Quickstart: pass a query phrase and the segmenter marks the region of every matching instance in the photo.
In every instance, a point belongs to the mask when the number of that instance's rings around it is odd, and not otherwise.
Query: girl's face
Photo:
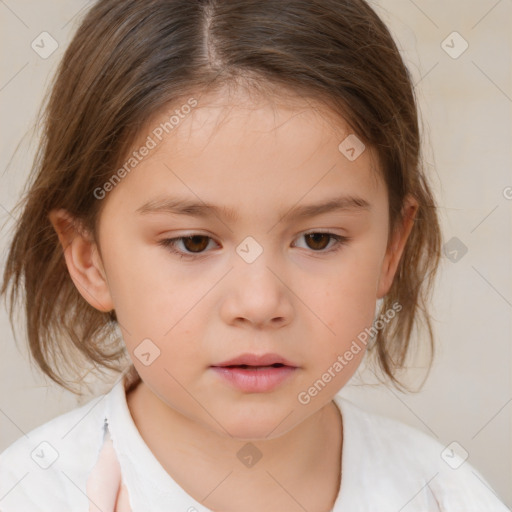
[[[354,136],[338,147],[351,133],[341,119],[335,125],[302,101],[276,106],[241,95],[224,103],[220,95],[212,96],[193,107],[179,109],[178,123],[160,133],[176,107],[153,120],[135,145],[137,163],[106,196],[99,226],[99,243],[106,288],[131,358],[144,383],[163,403],[188,418],[220,434],[245,439],[271,438],[283,434],[329,403],[358,368],[366,347],[357,337],[373,322],[376,300],[387,293],[408,232],[407,228],[388,252],[388,200],[385,186],[375,169],[369,147],[354,159],[361,147],[354,147]],[[220,370],[218,366],[247,353],[256,356],[274,354],[262,366],[285,360],[294,368]]]

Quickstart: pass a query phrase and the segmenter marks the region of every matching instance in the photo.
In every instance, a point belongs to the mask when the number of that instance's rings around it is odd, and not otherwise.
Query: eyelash
[[[212,240],[212,238],[201,234],[192,234],[190,235],[162,240],[157,243],[167,249],[181,258],[190,259],[197,259],[203,257],[206,252],[196,253],[185,253],[176,249],[175,250],[176,243],[183,239],[195,236],[203,236]],[[350,237],[343,236],[328,232],[318,231],[313,231],[302,234],[305,236],[315,234],[323,234],[328,235],[335,240],[335,244],[329,249],[325,250],[312,250],[312,252],[321,254],[334,253],[342,249],[351,239]]]

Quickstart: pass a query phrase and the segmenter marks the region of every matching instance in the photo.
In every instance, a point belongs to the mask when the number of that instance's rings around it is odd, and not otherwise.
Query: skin
[[[405,219],[388,244],[388,194],[371,147],[351,162],[337,147],[351,132],[344,120],[296,96],[264,101],[239,90],[235,95],[209,94],[105,197],[96,243],[89,234],[72,227],[66,211],[54,209],[49,216],[62,244],[69,272],[79,291],[92,306],[104,312],[115,309],[126,346],[143,382],[127,396],[128,407],[141,436],[167,472],[194,498],[213,510],[275,510],[323,512],[331,509],[338,495],[341,475],[342,420],[332,398],[354,374],[364,355],[364,348],[307,404],[299,403],[297,395],[311,387],[374,319],[375,301],[388,293],[419,205],[409,196],[404,207]],[[209,366],[245,353],[278,353],[299,366],[292,377],[268,393],[243,393],[219,377]],[[210,215],[204,218],[163,213],[138,214],[135,210],[151,199],[177,195],[235,209],[238,220]],[[340,194],[355,195],[370,202],[369,210],[335,211],[304,219],[292,219],[283,215],[296,206],[320,203]],[[177,242],[175,248],[185,253],[205,249],[196,259],[181,259],[158,241],[194,234],[210,237],[194,245]],[[247,236],[252,236],[264,251],[249,264],[235,250]],[[146,367],[133,352],[147,337],[160,351],[159,357]],[[237,459],[237,452],[250,441],[263,455],[253,467],[247,468]],[[329,237],[311,241],[303,234],[320,230],[351,238],[339,251],[330,251],[337,242]],[[165,116],[161,112],[141,131],[137,149]]]

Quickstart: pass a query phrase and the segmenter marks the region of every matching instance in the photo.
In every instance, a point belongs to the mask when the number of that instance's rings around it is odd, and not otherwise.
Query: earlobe
[[[408,238],[413,227],[416,214],[418,210],[418,203],[416,199],[409,195],[404,202],[403,213],[403,222],[396,230],[387,250],[382,266],[379,281],[377,293],[377,298],[379,299],[385,296],[389,291],[391,287],[402,255]]]
[[[96,244],[88,232],[81,227],[79,223],[64,209],[52,210],[49,214],[49,219],[58,236],[70,276],[80,293],[89,304],[99,311],[107,312],[114,309],[106,276]]]

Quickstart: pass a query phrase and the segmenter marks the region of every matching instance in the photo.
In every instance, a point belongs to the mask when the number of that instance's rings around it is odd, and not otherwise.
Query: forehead
[[[273,143],[278,144],[285,138],[297,137],[297,146],[307,138],[311,144],[315,141],[330,143],[328,133],[336,139],[342,140],[352,132],[345,119],[322,103],[286,90],[282,89],[272,95],[268,95],[245,88],[232,89],[227,87],[216,91],[189,96],[163,108],[152,117],[141,130],[136,144],[142,142],[147,135],[152,134],[160,143],[160,139],[173,140],[175,152],[184,147],[188,153],[196,146],[203,147],[207,144],[228,142],[237,147],[242,147],[262,141],[268,146]]]
[[[373,149],[368,147],[354,160],[347,158],[345,140],[355,136],[344,119],[323,105],[296,95],[264,97],[240,90],[189,96],[164,108],[150,119],[140,131],[131,151],[136,151],[149,145],[153,147],[138,162],[113,192],[117,195],[121,188],[130,189],[132,199],[156,199],[176,192],[182,198],[186,195],[197,200],[222,204],[257,200],[260,207],[267,203],[297,203],[303,198],[310,200],[337,192],[358,196],[363,190],[369,198],[382,192],[382,183]]]

